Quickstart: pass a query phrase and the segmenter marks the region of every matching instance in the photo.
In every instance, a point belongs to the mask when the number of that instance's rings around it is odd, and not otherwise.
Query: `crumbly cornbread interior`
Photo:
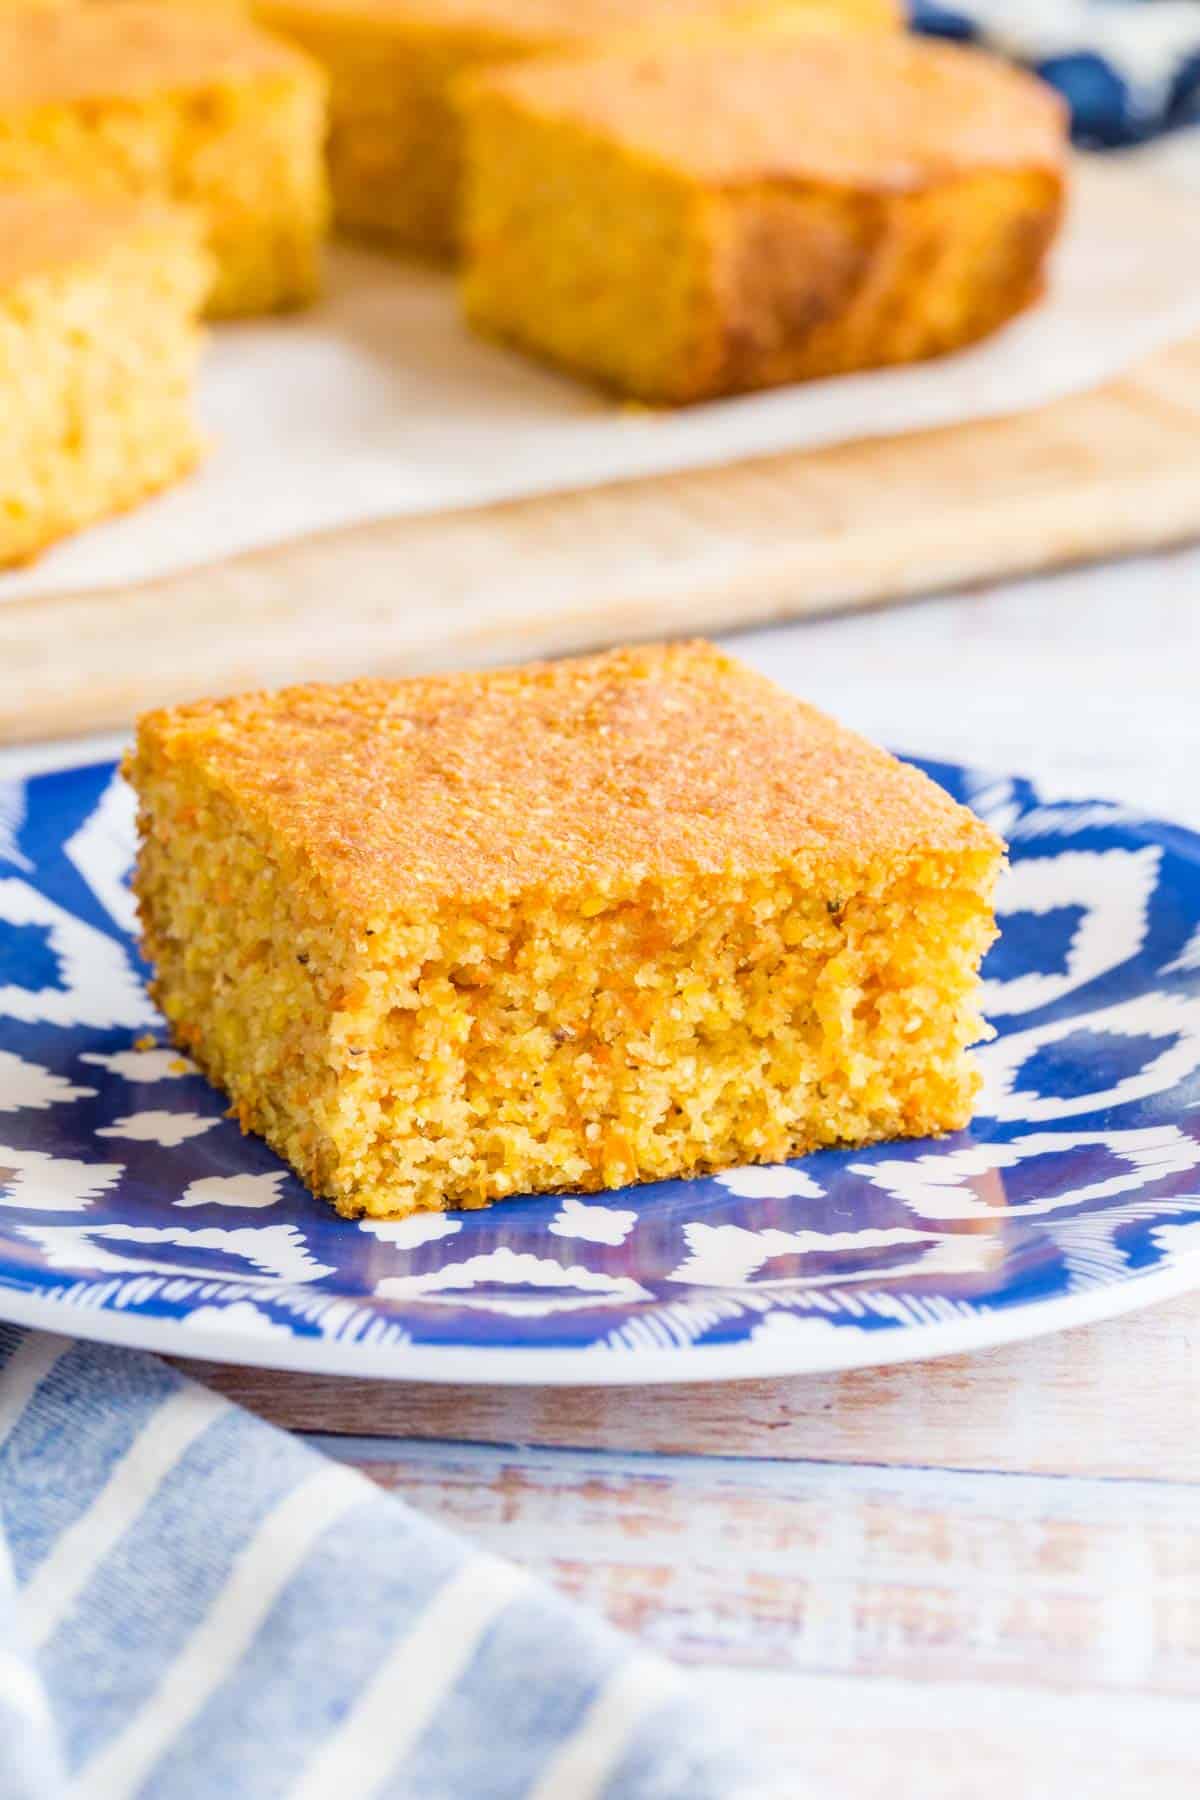
[[[325,84],[322,72],[304,56],[231,12],[162,5],[158,0],[109,0],[108,5],[0,6],[0,186],[60,184],[99,196],[174,200],[200,211],[217,267],[208,305],[213,316],[248,314],[295,306],[311,299],[319,284],[319,252],[329,210],[324,162]]]
[[[448,258],[457,246],[461,171],[461,129],[453,98],[455,85],[467,71],[521,59],[572,54],[603,43],[664,41],[718,24],[759,28],[827,17],[848,25],[879,29],[899,26],[900,9],[895,0],[257,0],[255,11],[264,24],[293,40],[322,63],[331,80],[329,160],[336,215],[344,229],[382,237],[427,255]]]
[[[212,273],[194,216],[156,206],[86,201],[68,193],[0,193],[0,391],[7,397],[0,439],[0,564],[17,563],[71,530],[137,502],[188,471],[203,445],[192,418],[192,388],[201,343],[197,319]]]
[[[341,1213],[382,1216],[486,1202],[528,1190],[589,1189],[790,1156],[815,1147],[945,1131],[968,1121],[977,1078],[967,1047],[980,1037],[977,965],[994,932],[990,895],[1003,848],[991,832],[929,782],[706,645],[675,645],[483,675],[298,689],[148,715],[126,768],[139,796],[141,845],[136,884],[156,997],[178,1041],[229,1094],[244,1127],[258,1131]]]
[[[709,43],[640,54],[522,66],[473,77],[461,91],[466,137],[463,302],[472,325],[647,401],[677,402],[937,355],[985,335],[1036,297],[1062,206],[1064,138],[1061,108],[1053,94],[1021,73],[955,46],[815,29],[772,41]]]

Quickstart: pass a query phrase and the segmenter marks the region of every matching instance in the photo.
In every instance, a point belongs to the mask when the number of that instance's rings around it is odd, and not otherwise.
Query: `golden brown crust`
[[[691,399],[927,359],[963,347],[987,335],[1033,303],[1044,289],[1044,263],[1059,226],[1063,205],[1062,183],[1048,172],[973,175],[918,195],[845,194],[833,206],[812,190],[738,191],[718,209],[724,224],[714,258],[709,343],[681,373],[676,399]]]
[[[146,0],[112,0],[103,6],[21,6],[0,8],[0,112],[18,112],[41,105],[113,98],[138,98],[164,91],[179,92],[308,66],[298,52],[237,15],[195,12]]]
[[[498,33],[518,39],[536,38],[585,43],[660,27],[671,28],[724,15],[730,18],[762,12],[761,0],[260,0],[260,9],[271,17],[340,20],[359,28],[406,29],[422,32]],[[792,9],[802,20],[817,12],[872,23],[899,22],[900,8],[890,0],[795,0]],[[776,10],[786,11],[785,0]]]
[[[864,35],[814,29],[795,36],[726,43],[716,55],[710,45],[668,47],[639,55],[518,65],[477,78],[480,87],[546,116],[570,120],[709,185],[809,183],[883,192],[913,191],[971,171],[1038,168],[1058,174],[1064,163],[1064,108],[1053,89],[1018,69],[960,46],[888,34]]]
[[[301,858],[342,907],[360,915],[421,916],[451,898],[474,904],[535,891],[621,892],[645,878],[770,868],[806,861],[849,865],[929,853],[999,850],[994,834],[929,780],[703,642],[623,650],[573,661],[409,681],[362,680],[339,686],[313,685],[154,712],[141,720],[138,757],[192,765],[244,815]]]

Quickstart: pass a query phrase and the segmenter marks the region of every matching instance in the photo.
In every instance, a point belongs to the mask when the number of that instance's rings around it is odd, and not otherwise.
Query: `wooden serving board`
[[[334,531],[130,588],[44,597],[0,605],[0,738],[15,741],[123,726],[147,705],[291,680],[419,671],[567,652],[627,639],[718,630],[902,599],[935,590],[1200,538],[1200,343],[1199,339],[1160,355],[1104,389],[1010,419],[439,515],[391,520]]]

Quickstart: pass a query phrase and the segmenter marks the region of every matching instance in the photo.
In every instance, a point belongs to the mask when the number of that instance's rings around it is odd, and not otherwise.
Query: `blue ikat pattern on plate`
[[[885,1146],[586,1197],[519,1198],[488,1210],[354,1225],[312,1198],[267,1148],[224,1117],[224,1100],[168,1045],[145,991],[126,879],[134,841],[131,797],[109,763],[0,786],[0,1317],[157,1348],[348,1372],[463,1374],[465,1352],[476,1379],[511,1379],[517,1351],[528,1379],[659,1379],[706,1373],[714,1348],[727,1353],[723,1372],[851,1365],[1029,1333],[1068,1321],[1059,1303],[1078,1301],[1080,1318],[1135,1304],[1148,1275],[1200,1281],[1200,838],[1105,802],[1044,802],[1028,782],[927,764],[930,775],[998,825],[1013,847],[1000,901],[1003,936],[984,969],[996,1039],[982,1050],[985,1088],[973,1128],[944,1141]]]

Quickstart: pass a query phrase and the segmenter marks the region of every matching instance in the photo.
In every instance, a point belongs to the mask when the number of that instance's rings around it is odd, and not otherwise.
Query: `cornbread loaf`
[[[276,41],[246,20],[211,9],[206,13],[147,0],[111,0],[111,4],[0,7],[0,186],[51,182],[100,195],[179,200],[197,208],[204,219],[217,270],[209,310],[218,315],[254,313],[301,304],[315,293],[328,202],[322,152],[325,111],[324,76],[299,50]]]
[[[466,85],[465,309],[474,327],[645,401],[676,403],[938,355],[986,335],[1036,299],[1064,200],[1065,116],[1059,99],[1035,78],[972,50],[895,35],[813,31],[783,41],[674,47],[647,53],[516,67],[475,77]]]
[[[854,23],[896,26],[900,0],[257,0],[256,13],[270,28],[293,39],[323,63],[331,78],[330,162],[335,212],[341,227],[386,238],[424,254],[443,257],[453,252],[457,236],[461,152],[459,122],[451,99],[455,82],[465,71],[512,59],[576,52],[614,38],[654,39],[722,22],[770,23],[830,14]]]
[[[199,222],[191,213],[145,203],[85,200],[73,194],[0,192],[0,566],[26,560],[50,542],[90,522],[126,508],[181,476],[197,461],[202,445],[192,418],[193,378],[200,345],[197,319],[212,273]]]
[[[982,1034],[976,970],[994,931],[990,896],[1003,848],[992,832],[933,783],[703,643],[625,650],[577,661],[431,679],[308,686],[155,712],[143,718],[125,771],[139,795],[140,850],[135,883],[155,996],[178,1042],[229,1095],[244,1128],[257,1131],[346,1216],[471,1207],[527,1190],[590,1189],[792,1156],[813,1147],[946,1131],[968,1121],[977,1078],[966,1048]]]

